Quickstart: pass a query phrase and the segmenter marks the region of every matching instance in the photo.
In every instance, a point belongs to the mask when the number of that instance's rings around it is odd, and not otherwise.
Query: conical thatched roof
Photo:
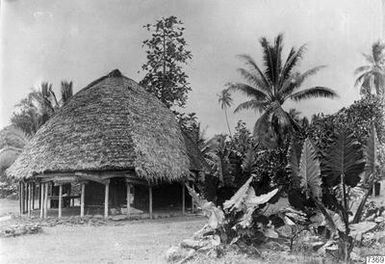
[[[8,175],[21,178],[26,178],[39,174],[93,171],[130,170],[134,171],[138,177],[151,181],[168,180],[168,181],[177,180],[187,176],[191,167],[191,156],[188,155],[184,138],[172,112],[168,109],[156,98],[148,93],[134,81],[121,75],[120,71],[116,70],[95,81],[80,91],[47,122],[36,134],[13,165],[7,171]],[[196,170],[196,164],[192,165]]]

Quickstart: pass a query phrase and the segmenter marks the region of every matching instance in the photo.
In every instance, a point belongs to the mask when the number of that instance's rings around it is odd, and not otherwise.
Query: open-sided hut
[[[185,208],[185,195],[184,184],[190,175],[198,173],[204,165],[196,146],[188,135],[183,134],[173,113],[168,109],[155,97],[147,92],[134,81],[122,75],[117,69],[107,75],[94,81],[81,90],[48,121],[35,135],[12,166],[8,169],[7,174],[20,179],[20,211],[29,213],[34,206],[35,189],[39,189],[39,204],[41,217],[47,217],[48,200],[57,200],[59,218],[62,213],[63,198],[75,198],[68,191],[68,186],[80,183],[80,215],[84,216],[85,207],[104,205],[104,214],[107,218],[110,208],[120,208],[126,206],[129,214],[132,207],[146,211],[152,216],[153,206],[161,207],[171,203]],[[56,196],[51,192],[56,189]]]

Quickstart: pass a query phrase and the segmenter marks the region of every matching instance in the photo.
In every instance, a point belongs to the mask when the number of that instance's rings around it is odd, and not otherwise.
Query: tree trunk
[[[231,130],[229,124],[227,112],[227,109],[224,109],[226,121],[229,132],[230,137],[232,138],[232,135]]]

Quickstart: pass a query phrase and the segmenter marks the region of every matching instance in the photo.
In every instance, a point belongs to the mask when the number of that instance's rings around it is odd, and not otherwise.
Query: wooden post
[[[19,185],[19,206],[20,214],[21,216],[23,212],[21,211],[23,210],[22,207],[22,183],[20,180]]]
[[[33,212],[34,209],[36,207],[34,206],[35,204],[35,195],[36,189],[36,185],[33,181],[32,186],[32,207],[31,207]]]
[[[185,186],[183,181],[182,186],[182,214],[185,215]]]
[[[29,207],[28,192],[28,183],[26,183],[25,186],[25,196],[24,194],[25,198],[25,213],[28,213],[29,208],[27,207]]]
[[[82,183],[81,186],[81,202],[80,200],[81,205],[79,206],[81,206],[80,215],[82,217],[84,217],[84,204],[85,188],[85,183]]]
[[[126,196],[127,204],[127,216],[130,216],[130,202],[131,198],[130,200],[131,196],[131,184],[127,182],[127,196],[126,194],[127,198]]]
[[[47,195],[48,198],[47,207],[49,210],[51,207],[51,197],[53,194],[53,186],[50,186],[48,182],[47,184],[48,188]]]
[[[104,210],[104,217],[106,218],[108,217],[109,203],[109,183],[111,182],[107,181],[105,185],[105,193]]]
[[[31,187],[31,183],[29,183],[27,184],[28,192],[28,217],[32,216],[31,215],[31,208],[32,202]]]
[[[22,188],[23,204],[23,214],[25,214],[27,205],[26,204],[26,189],[25,182],[23,182],[22,184]]]
[[[192,213],[195,213],[195,205],[193,197],[191,195],[191,207]],[[192,182],[191,187],[195,192],[195,187],[193,183]]]
[[[48,212],[48,192],[49,188],[48,183],[45,183],[44,200],[44,218],[47,218]]]
[[[153,217],[153,208],[152,193],[152,187],[153,186],[149,185],[149,216],[151,220]]]
[[[44,200],[44,191],[43,187],[45,186],[41,183],[40,184],[40,201],[39,205],[40,209],[40,218],[43,218],[44,214],[44,204],[43,206]]]
[[[58,209],[58,217],[61,218],[62,216],[62,186],[60,183],[59,188],[59,194]]]
[[[42,185],[43,184],[39,183],[39,208],[41,211],[41,203],[43,196],[41,195],[42,191]]]

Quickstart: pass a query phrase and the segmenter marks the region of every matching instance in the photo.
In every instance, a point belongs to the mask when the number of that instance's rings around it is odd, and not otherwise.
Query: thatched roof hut
[[[79,175],[83,172],[92,173],[96,176],[100,175],[104,172],[119,171],[130,172],[137,177],[148,182],[171,181],[176,181],[186,178],[192,169],[198,171],[202,165],[202,161],[196,148],[190,141],[186,143],[186,136],[182,133],[173,113],[168,109],[155,97],[147,92],[134,81],[122,75],[117,69],[93,82],[81,90],[48,121],[36,134],[13,165],[7,171],[8,175],[19,178],[42,177],[53,174],[64,175],[72,174]],[[186,145],[190,148],[188,152]]]

